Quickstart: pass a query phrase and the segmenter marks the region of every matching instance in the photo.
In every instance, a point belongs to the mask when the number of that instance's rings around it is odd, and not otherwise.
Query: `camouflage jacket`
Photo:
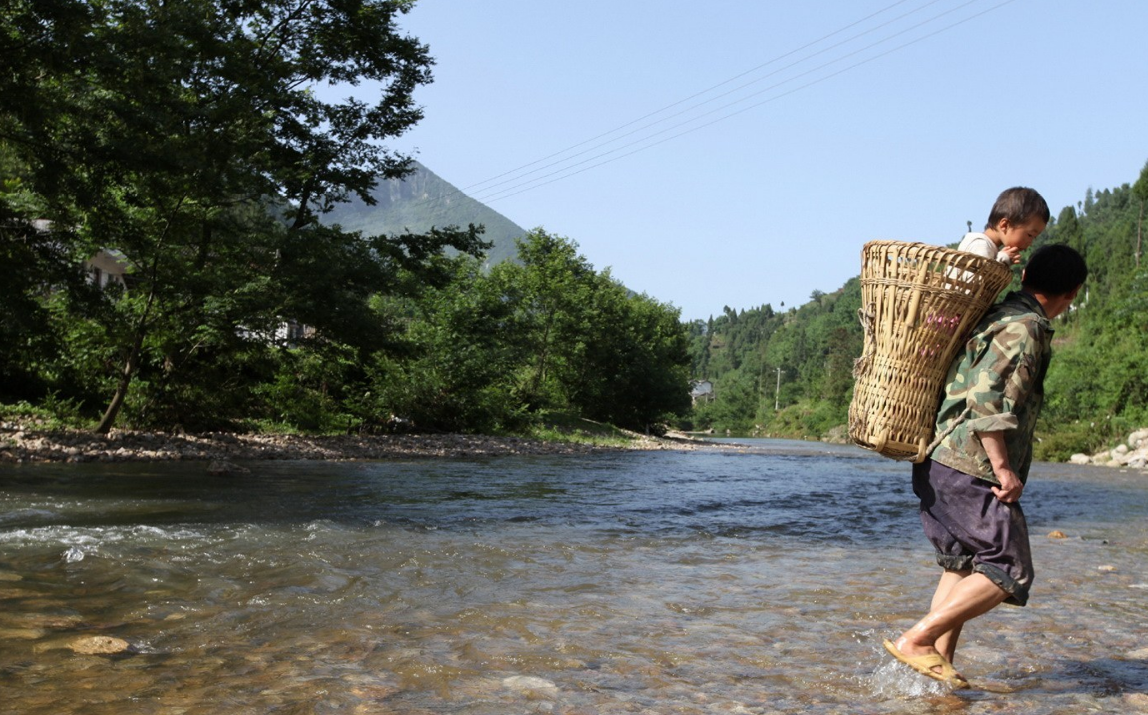
[[[1010,465],[1022,482],[1026,481],[1032,458],[1033,431],[1043,402],[1043,382],[1051,356],[1050,345],[1053,331],[1041,305],[1029,294],[1014,292],[991,308],[975,329],[963,352],[957,354],[949,370],[936,424],[936,435],[945,435],[931,455],[934,461],[999,485],[987,454],[975,432],[1003,431]]]

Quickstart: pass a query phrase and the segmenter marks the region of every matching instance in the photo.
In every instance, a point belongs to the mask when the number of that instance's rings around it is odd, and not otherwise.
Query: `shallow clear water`
[[[923,615],[939,572],[920,530],[906,466],[852,448],[754,439],[741,451],[635,452],[594,455],[355,463],[258,462],[244,478],[209,477],[203,464],[40,465],[0,469],[0,712],[29,713],[835,713],[1015,713],[1148,712],[1148,476],[1099,468],[1036,465],[1024,501],[1034,540],[1037,580],[1028,608],[1002,607],[967,626],[957,665],[979,690],[955,694],[892,663],[879,644]],[[120,656],[77,656],[67,644],[89,634],[124,638],[133,650]]]

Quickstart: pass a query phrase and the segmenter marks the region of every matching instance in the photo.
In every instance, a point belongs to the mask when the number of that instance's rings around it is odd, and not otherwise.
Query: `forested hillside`
[[[1091,269],[1085,292],[1072,311],[1056,320],[1055,355],[1047,382],[1048,398],[1039,431],[1038,456],[1060,459],[1074,452],[1089,452],[1148,422],[1148,266],[1143,264],[1145,204],[1148,199],[1148,165],[1135,183],[1096,192],[1090,189],[1077,205],[1063,208],[1031,250],[1048,243],[1066,243],[1081,251]],[[861,350],[861,329],[855,314],[860,305],[860,282],[855,278],[833,293],[814,292],[808,304],[780,312],[768,305],[742,311],[726,308],[724,314],[690,324],[693,378],[714,382],[715,399],[696,404],[689,427],[755,434],[817,437],[842,433],[852,392],[851,366]],[[1016,268],[1013,288],[1019,287],[1020,267]]]

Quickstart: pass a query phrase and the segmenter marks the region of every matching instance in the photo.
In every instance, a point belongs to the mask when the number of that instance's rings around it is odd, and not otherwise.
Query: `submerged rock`
[[[0,628],[0,640],[36,640],[43,637],[46,633],[43,629],[31,628]]]
[[[249,474],[251,469],[223,460],[215,460],[209,463],[207,470],[208,474],[215,476],[229,476]]]
[[[75,654],[88,655],[109,655],[123,653],[130,649],[130,645],[126,640],[108,636],[89,636],[74,640],[68,646]]]
[[[1123,697],[1124,702],[1129,708],[1134,708],[1133,712],[1148,712],[1148,694],[1140,693],[1126,693]]]
[[[524,693],[539,695],[547,695],[552,696],[558,694],[558,686],[554,683],[548,680],[538,677],[517,675],[508,677],[502,680],[502,685],[511,690]]]

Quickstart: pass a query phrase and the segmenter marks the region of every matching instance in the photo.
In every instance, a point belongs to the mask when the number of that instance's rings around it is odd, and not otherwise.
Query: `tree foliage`
[[[76,265],[102,248],[114,248],[131,262],[128,291],[106,298],[106,309],[67,318],[69,331],[85,320],[93,321],[107,352],[84,397],[104,390],[109,403],[98,429],[108,430],[125,404],[137,397],[137,411],[170,400],[227,358],[245,362],[244,335],[267,335],[286,320],[306,321],[319,339],[368,349],[385,341],[384,326],[372,321],[366,300],[393,284],[398,271],[419,272],[446,246],[475,254],[482,246],[476,231],[442,231],[420,236],[363,236],[320,225],[319,216],[352,193],[367,201],[377,179],[403,176],[410,160],[386,149],[383,141],[402,133],[422,116],[410,93],[431,78],[427,47],[396,30],[395,18],[409,8],[408,2],[376,0],[274,0],[258,3],[205,0],[161,4],[139,0],[16,0],[0,21],[6,72],[0,73],[0,155],[5,157],[3,220],[10,234],[25,237],[20,251],[10,241],[2,257],[10,267],[20,260],[32,266],[27,281],[40,284],[54,258],[37,254],[28,228],[34,219],[51,222],[51,245]],[[323,97],[364,81],[379,88],[376,102]]]

